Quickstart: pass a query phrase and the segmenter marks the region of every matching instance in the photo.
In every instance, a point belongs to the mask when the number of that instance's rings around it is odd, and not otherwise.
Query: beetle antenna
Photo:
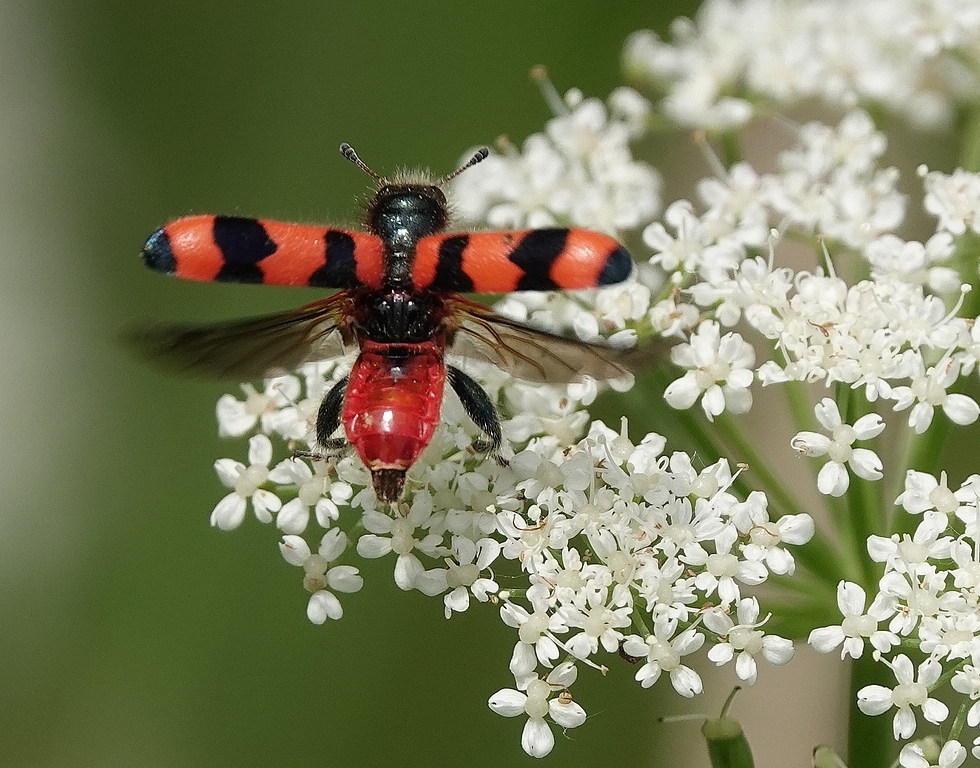
[[[469,160],[454,171],[441,179],[435,186],[441,187],[442,186],[456,177],[464,171],[484,160],[489,156],[489,149],[485,145],[476,150]]]
[[[380,184],[386,181],[372,170],[360,159],[355,151],[349,144],[345,142],[340,145],[340,151],[343,156]]]

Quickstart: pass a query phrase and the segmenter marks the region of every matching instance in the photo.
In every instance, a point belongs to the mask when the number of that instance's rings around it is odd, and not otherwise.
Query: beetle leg
[[[341,413],[349,377],[345,377],[334,385],[324,398],[319,408],[316,424],[316,442],[325,453],[333,455],[347,451],[350,446],[345,437],[331,437],[341,426]]]
[[[476,439],[472,445],[474,450],[486,454],[503,467],[508,463],[499,454],[502,441],[501,427],[498,414],[488,395],[480,385],[470,377],[454,366],[448,366],[448,381],[459,398],[466,413],[486,437]]]

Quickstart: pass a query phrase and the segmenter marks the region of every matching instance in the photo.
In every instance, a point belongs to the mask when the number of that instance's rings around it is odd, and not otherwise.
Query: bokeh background
[[[573,85],[602,98],[619,83],[619,54],[626,34],[643,26],[665,31],[670,17],[694,11],[695,2],[613,3],[498,0],[492,4],[313,2],[0,2],[0,688],[0,766],[527,765],[518,740],[523,721],[498,718],[485,705],[491,692],[513,683],[506,670],[513,639],[492,610],[474,610],[446,622],[440,601],[400,592],[391,581],[389,560],[368,566],[364,591],[345,599],[346,618],[319,628],[308,624],[298,572],[280,559],[273,530],[251,521],[232,534],[208,528],[208,513],[224,492],[211,470],[216,456],[244,456],[243,442],[216,438],[212,405],[228,387],[163,377],[130,356],[117,340],[122,328],[157,318],[196,320],[237,317],[291,307],[312,299],[306,290],[178,283],[147,272],[137,256],[145,236],[170,218],[191,213],[219,212],[303,221],[353,223],[370,181],[338,155],[339,142],[348,141],[381,174],[406,164],[450,171],[464,150],[505,133],[518,143],[550,116],[527,72],[545,63],[560,91]],[[559,738],[550,760],[565,767],[603,764],[664,764],[655,717],[683,709],[669,688],[643,693],[619,666],[605,679],[584,673],[577,691],[591,716],[588,724]],[[715,713],[728,687],[696,708]]]

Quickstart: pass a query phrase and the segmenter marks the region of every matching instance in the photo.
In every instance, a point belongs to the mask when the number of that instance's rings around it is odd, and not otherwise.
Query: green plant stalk
[[[958,740],[961,733],[966,723],[969,710],[971,707],[971,701],[965,697],[957,712],[949,729],[948,738]]]
[[[714,421],[720,441],[728,448],[727,455],[736,456],[749,465],[752,477],[758,480],[761,487],[774,507],[782,514],[797,514],[804,509],[802,502],[794,496],[771,470],[750,441],[748,441],[729,415],[723,414]],[[818,530],[808,544],[794,551],[794,556],[818,577],[835,586],[841,575],[834,565],[838,560],[835,547]]]
[[[748,741],[739,722],[727,714],[740,687],[735,687],[724,704],[719,718],[707,718],[700,729],[706,741],[712,768],[754,768],[754,763]]]
[[[980,107],[976,107],[967,114],[964,127],[962,147],[959,158],[959,165],[965,170],[973,172],[980,171]]]
[[[861,712],[857,705],[857,692],[868,685],[875,684],[894,687],[894,678],[889,669],[874,660],[870,652],[866,652],[858,659],[853,660],[849,696],[848,737],[848,765],[863,768],[889,768],[898,755],[897,743],[893,738],[891,713],[870,717]]]

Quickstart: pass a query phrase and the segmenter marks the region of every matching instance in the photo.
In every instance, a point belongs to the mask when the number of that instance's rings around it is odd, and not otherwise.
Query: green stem
[[[783,384],[783,389],[794,425],[797,431],[803,431],[813,424],[813,407],[807,396],[805,387],[801,381],[790,381]]]
[[[749,473],[766,493],[776,515],[799,514],[805,507],[769,468],[768,464],[738,427],[731,416],[723,414],[715,420],[717,434],[726,447],[726,453],[749,465]],[[824,583],[835,586],[844,575],[836,565],[841,561],[836,547],[819,531],[815,531],[813,538],[805,545],[794,550],[794,557]],[[747,496],[742,485],[738,485],[741,494]]]
[[[804,505],[789,491],[776,474],[770,470],[769,465],[757,451],[753,444],[749,441],[730,415],[724,413],[715,420],[716,431],[721,439],[741,461],[748,464],[753,477],[757,479],[765,490],[768,498],[776,504],[784,514],[795,514],[804,509]]]
[[[907,468],[934,474],[941,463],[943,449],[949,433],[949,421],[941,415],[937,415],[931,427],[923,434],[913,436],[910,441]]]
[[[631,616],[631,621],[634,629],[642,638],[646,638],[652,634],[643,617],[642,611],[637,609],[632,611]]]
[[[963,668],[966,664],[966,660],[961,660],[960,662],[946,668],[936,682],[928,687],[930,693],[941,690],[949,683],[959,670]]]
[[[769,631],[804,643],[813,628],[841,623],[841,616],[836,600],[836,585],[832,588],[829,584],[811,577],[807,574],[798,571],[792,576],[773,576],[766,582],[775,588],[773,597],[766,601],[767,608],[772,611]]]
[[[842,579],[861,584],[864,580],[863,551],[863,542],[856,534],[851,522],[849,507],[844,498],[827,496],[826,502],[834,522],[833,529],[837,534],[839,544],[837,548],[839,561],[838,570]]]
[[[841,568],[841,554],[839,548],[817,529],[811,540],[804,545],[792,548],[794,559],[820,582],[820,589],[823,593],[827,592],[828,586],[834,589],[840,580],[849,578],[850,574]]]
[[[700,418],[690,409],[677,411],[677,419],[682,425],[687,435],[692,438],[697,448],[704,456],[714,458],[723,454],[716,441],[705,427],[704,421]]]
[[[961,733],[966,722],[968,713],[971,706],[971,701],[965,698],[958,710],[949,729],[948,738],[951,740],[958,740]]]
[[[891,688],[895,683],[894,676],[886,666],[874,660],[870,652],[866,652],[860,658],[853,661],[850,685],[850,710],[848,720],[848,765],[863,768],[888,768],[897,756],[897,749],[892,732],[892,718],[889,713],[874,717],[867,716],[857,708],[857,694],[864,686],[875,684]]]
[[[876,592],[876,567],[867,554],[867,539],[882,530],[884,522],[881,507],[880,488],[878,481],[866,480],[857,477],[852,474],[846,494],[846,516],[845,525],[850,529],[849,544],[853,549],[851,556],[859,565],[861,577],[858,582],[870,593]],[[839,408],[843,422],[853,424],[866,415],[873,412],[871,405],[857,390],[843,385],[838,385],[838,396]],[[881,450],[877,442],[873,445]]]
[[[980,170],[980,106],[972,110],[967,116],[964,127],[963,134],[962,150],[960,155],[959,164],[963,169],[973,172]]]
[[[873,494],[868,489],[872,482],[852,476],[846,495],[847,500],[845,525],[848,532],[847,540],[851,553],[851,557],[858,565],[860,576],[858,582],[870,593],[876,592],[875,583],[874,565],[867,556],[866,543],[873,530],[874,508]]]
[[[720,135],[719,139],[722,161],[726,168],[730,168],[742,159],[742,153],[738,138],[738,134],[734,131],[728,131]]]

